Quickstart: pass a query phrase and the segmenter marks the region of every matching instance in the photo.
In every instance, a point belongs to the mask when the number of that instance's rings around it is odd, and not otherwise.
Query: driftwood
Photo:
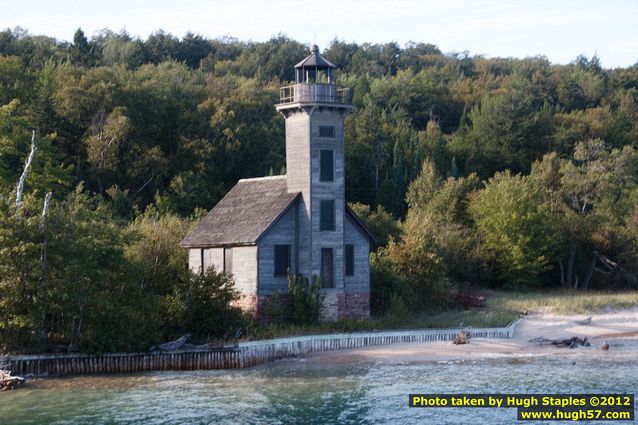
[[[468,344],[470,339],[468,334],[463,330],[461,330],[458,335],[457,335],[453,341],[453,344],[457,345]]]
[[[155,346],[150,347],[149,351],[165,351],[188,350],[210,350],[216,347],[224,347],[230,343],[237,348],[238,344],[238,341],[243,334],[241,327],[236,329],[228,331],[217,344],[213,343],[197,344],[192,344],[187,342],[193,337],[189,332],[176,340]]]
[[[25,380],[24,378],[16,376],[11,376],[11,371],[1,370],[0,368],[0,391],[10,390],[14,389],[18,385],[24,384]]]
[[[157,347],[150,347],[150,351],[162,350],[163,351],[171,351],[178,350],[184,346],[192,336],[190,333],[188,333],[174,341],[158,345]]]
[[[553,340],[542,337],[538,337],[528,341],[540,345],[552,345],[562,347],[566,347],[572,349],[581,346],[589,347],[590,345],[586,338],[573,337],[568,339]]]
[[[206,351],[211,350],[214,346],[214,345],[210,343],[200,344],[201,345],[186,343],[181,348],[181,349],[186,350],[202,350]]]
[[[579,325],[590,325],[592,320],[592,316],[590,316],[583,320],[577,320],[573,322]]]

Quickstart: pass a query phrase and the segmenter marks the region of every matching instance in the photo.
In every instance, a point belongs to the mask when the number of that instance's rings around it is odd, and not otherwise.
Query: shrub
[[[299,275],[288,274],[288,293],[292,310],[291,318],[294,324],[309,324],[318,322],[322,305],[325,297],[320,290],[321,286],[320,279],[315,276],[312,284],[306,277]]]
[[[231,304],[240,299],[240,292],[235,288],[232,275],[209,269],[203,274],[190,273],[188,278],[176,283],[173,293],[166,297],[165,302],[168,322],[174,324],[174,335],[190,332],[196,339],[219,338],[231,330],[243,326],[244,315],[240,308]]]

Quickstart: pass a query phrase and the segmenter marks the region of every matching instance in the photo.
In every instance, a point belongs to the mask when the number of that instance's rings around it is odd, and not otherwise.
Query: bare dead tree
[[[24,188],[24,184],[37,149],[35,142],[35,129],[32,132],[31,144],[31,148],[30,153],[25,163],[25,167],[17,185],[16,200],[16,212],[20,212],[19,211],[22,205],[22,197]]]

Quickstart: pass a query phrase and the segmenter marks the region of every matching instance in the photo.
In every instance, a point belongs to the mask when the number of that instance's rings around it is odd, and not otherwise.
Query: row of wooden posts
[[[273,360],[298,356],[314,352],[353,349],[402,343],[445,341],[452,341],[458,334],[460,329],[446,329],[444,330],[426,330],[317,335],[245,342],[240,343],[236,346],[207,350],[137,353],[113,353],[100,355],[80,354],[56,355],[25,355],[0,357],[0,362],[15,375],[41,375],[45,374],[58,376],[84,374],[117,373],[130,373],[147,371],[176,370],[230,369],[248,367]],[[464,329],[471,338],[512,338],[517,321],[504,328],[474,329]]]

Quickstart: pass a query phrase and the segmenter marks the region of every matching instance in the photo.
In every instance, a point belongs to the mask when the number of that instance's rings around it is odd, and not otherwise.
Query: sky
[[[629,66],[638,63],[638,0],[397,0],[389,1],[367,0],[243,0],[223,1],[207,0],[119,0],[97,1],[61,0],[0,0],[0,29],[23,27],[33,34],[41,34],[71,41],[78,26],[89,36],[102,29],[125,30],[131,34],[143,38],[160,29],[180,37],[189,31],[211,38],[230,36],[246,41],[264,41],[280,32],[302,43],[317,43],[323,50],[336,38],[348,42],[384,43],[394,41],[402,45],[410,41],[435,44],[444,52],[464,52],[492,57],[522,57],[543,55],[555,63],[571,63],[580,53],[590,57],[597,53],[603,66],[609,68]]]

